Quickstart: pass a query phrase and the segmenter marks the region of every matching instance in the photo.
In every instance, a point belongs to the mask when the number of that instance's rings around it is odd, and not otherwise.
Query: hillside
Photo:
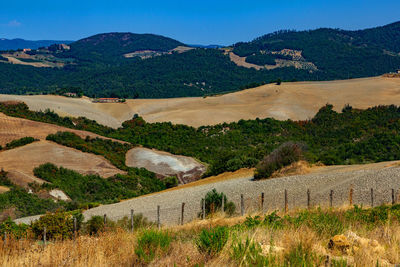
[[[9,50],[15,50],[27,48],[30,49],[37,49],[41,47],[44,47],[49,46],[53,44],[68,44],[74,42],[72,41],[48,40],[41,40],[35,41],[20,39],[21,38],[14,39],[10,39],[0,38],[0,51]]]
[[[88,96],[106,97],[117,96],[127,98],[165,98],[207,95],[244,89],[278,80],[293,81],[331,80],[375,76],[394,71],[400,67],[399,32],[399,22],[381,27],[356,31],[348,31],[333,29],[320,29],[300,32],[282,31],[266,35],[247,43],[238,43],[228,48],[198,48],[192,49],[183,46],[181,42],[162,36],[147,34],[115,33],[100,34],[80,40],[71,44],[71,50],[41,51],[29,52],[36,56],[28,60],[40,60],[39,55],[45,55],[44,63],[35,65],[48,67],[42,68],[12,64],[5,59],[0,58],[0,93],[17,94],[53,92],[60,88],[74,90],[78,89]]]
[[[272,84],[219,96],[208,97],[160,99],[129,99],[123,104],[109,103],[111,104],[93,103],[87,98],[80,99],[46,95],[34,96],[0,95],[0,101],[13,100],[25,102],[31,110],[38,111],[48,109],[52,110],[60,115],[76,117],[83,116],[96,121],[101,124],[115,128],[120,127],[124,121],[131,119],[134,114],[139,114],[148,122],[171,122],[175,124],[183,124],[197,127],[238,121],[242,119],[271,118],[282,120],[290,119],[295,120],[305,120],[313,117],[324,104],[329,103],[333,105],[336,111],[340,111],[347,103],[356,108],[363,109],[377,105],[400,105],[400,96],[398,92],[400,85],[400,79],[379,77],[323,82],[305,82],[283,83],[279,86]]]
[[[389,72],[395,68],[399,68],[400,58],[400,21],[386,26],[363,30],[353,31],[347,31],[336,29],[329,29],[323,28],[315,30],[305,31],[281,31],[265,35],[247,43],[238,43],[234,45],[233,51],[237,56],[247,57],[246,62],[260,65],[275,65],[279,63],[279,60],[299,62],[309,62],[315,65],[316,69],[311,70],[317,74],[340,78],[370,76],[381,74],[383,72]]]
[[[84,62],[88,61],[93,63],[102,62],[113,62],[115,63],[123,60],[123,55],[129,53],[146,50],[161,52],[167,52],[179,46],[184,46],[181,42],[162,36],[151,34],[116,33],[105,33],[103,34],[99,34],[74,42],[70,45],[71,49],[63,53],[61,57],[71,57]]]

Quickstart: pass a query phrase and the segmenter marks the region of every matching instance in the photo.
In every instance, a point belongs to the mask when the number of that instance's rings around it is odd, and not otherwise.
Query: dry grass
[[[149,122],[161,122],[170,121],[176,124],[180,123],[197,127],[204,125],[212,125],[225,122],[233,122],[242,119],[250,119],[271,117],[280,120],[285,120],[289,118],[293,120],[305,120],[314,116],[319,109],[327,103],[331,103],[338,112],[347,104],[362,109],[378,105],[400,104],[399,88],[400,84],[400,79],[380,77],[368,78],[336,81],[318,82],[303,82],[283,83],[279,86],[272,84],[215,97],[196,97],[161,99],[130,99],[124,104],[110,104],[92,103],[86,98],[78,99],[47,95],[43,96],[0,95],[0,100],[24,101],[33,110],[44,110],[48,108],[61,115],[82,116],[95,120],[102,124],[117,128],[122,122],[132,118],[133,114],[137,113]]]
[[[245,222],[245,217],[224,218],[220,213],[207,220],[198,220],[182,226],[166,227],[162,231],[167,231],[173,236],[173,240],[167,253],[156,257],[148,266],[240,266],[249,266],[249,261],[250,254],[238,260],[233,257],[233,248],[239,242],[243,243],[247,239],[261,248],[260,259],[271,257],[274,266],[282,266],[297,257],[302,257],[293,253],[301,246],[304,257],[311,259],[314,265],[324,265],[328,258],[331,263],[336,260],[346,261],[349,266],[374,266],[378,261],[381,266],[389,266],[400,262],[400,225],[396,220],[383,224],[369,225],[363,222],[356,222],[347,226],[343,231],[345,235],[350,231],[356,234],[359,241],[355,243],[346,251],[340,251],[331,249],[327,246],[331,237],[319,234],[310,226],[305,224],[298,227],[290,226],[283,228],[266,227],[261,225],[253,227],[234,227]],[[132,233],[119,229],[102,233],[98,236],[81,236],[74,240],[56,241],[49,243],[45,246],[40,242],[29,240],[8,240],[0,243],[0,266],[138,266],[140,262],[134,252],[137,238],[143,230]],[[196,245],[196,240],[201,230],[213,228],[217,226],[230,226],[230,236],[228,242],[218,256],[212,257],[200,253]],[[343,207],[335,211],[339,218],[348,207]]]
[[[277,171],[272,174],[271,177],[272,178],[282,177],[296,175],[301,175],[310,173],[313,166],[308,163],[309,162],[303,161],[299,161],[293,163],[288,166],[284,167]]]

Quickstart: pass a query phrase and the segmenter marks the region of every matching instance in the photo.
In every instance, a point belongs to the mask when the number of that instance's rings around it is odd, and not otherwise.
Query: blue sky
[[[383,25],[400,20],[400,0],[394,0],[301,0],[273,0],[255,1],[249,0],[237,1],[233,0],[229,1],[208,0],[200,1],[163,0],[144,1],[98,0],[42,1],[38,0],[34,1],[20,0],[0,4],[0,38],[21,38],[33,40],[45,39],[66,40],[77,40],[94,34],[113,31],[143,33],[154,33],[164,35],[189,44],[222,44],[227,45],[240,41],[248,41],[263,34],[282,29],[312,29],[320,27],[329,27],[347,29],[359,29]]]

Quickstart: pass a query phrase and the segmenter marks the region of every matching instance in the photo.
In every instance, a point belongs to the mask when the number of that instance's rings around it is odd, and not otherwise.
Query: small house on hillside
[[[72,97],[77,97],[77,93],[67,92],[63,94],[65,95],[63,96]]]

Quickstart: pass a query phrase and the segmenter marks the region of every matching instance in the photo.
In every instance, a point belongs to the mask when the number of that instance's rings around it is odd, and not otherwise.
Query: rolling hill
[[[40,40],[36,41],[26,40],[18,38],[14,39],[10,39],[0,38],[0,51],[9,50],[15,50],[27,48],[32,49],[37,49],[40,47],[44,47],[49,46],[53,44],[63,44],[61,43],[67,44],[71,43],[74,41],[46,40]]]
[[[400,37],[400,22],[384,26],[365,30],[349,31],[334,29],[321,29],[297,32],[291,31],[281,31],[265,35],[247,43],[238,43],[226,48],[200,48],[190,49],[178,41],[163,36],[148,34],[116,33],[105,33],[86,38],[70,44],[71,49],[67,50],[29,52],[32,54],[45,54],[48,61],[64,60],[63,67],[53,68],[38,68],[13,64],[0,58],[0,93],[17,94],[53,92],[61,88],[74,90],[79,89],[87,96],[137,98],[164,98],[194,96],[201,96],[244,89],[279,80],[290,81],[331,80],[375,76],[394,71],[400,67],[400,49],[398,44]]]

